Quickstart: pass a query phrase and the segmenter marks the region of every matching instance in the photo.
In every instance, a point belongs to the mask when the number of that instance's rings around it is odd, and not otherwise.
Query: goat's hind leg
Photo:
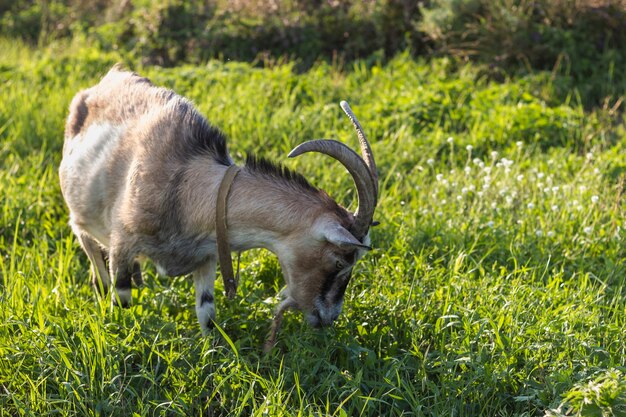
[[[110,285],[110,278],[106,264],[106,253],[97,242],[87,235],[80,232],[76,234],[81,245],[90,260],[91,266],[92,283],[98,294],[104,297],[107,293]]]
[[[211,257],[208,262],[193,272],[196,301],[196,305],[195,309],[202,333],[205,335],[214,327],[215,314],[214,295],[214,286],[216,274],[217,261],[215,257]]]
[[[141,271],[138,262],[135,261],[134,258],[119,248],[111,248],[109,256],[109,264],[110,274],[113,278],[114,282],[114,291],[112,295],[112,301],[113,305],[118,305],[124,308],[130,307],[131,301],[132,280],[136,281],[141,279]]]

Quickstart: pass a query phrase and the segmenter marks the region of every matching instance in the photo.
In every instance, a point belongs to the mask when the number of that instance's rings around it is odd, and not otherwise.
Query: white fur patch
[[[214,303],[205,302],[204,304],[200,305],[196,305],[196,313],[201,329],[203,335],[208,335],[211,329],[209,325],[210,320],[215,320],[215,308]]]
[[[112,301],[114,305],[130,305],[132,296],[131,289],[129,288],[126,288],[122,289],[115,289],[113,294],[112,295]]]
[[[108,247],[109,225],[108,211],[100,209],[107,206],[105,200],[109,186],[109,179],[107,175],[107,169],[111,159],[111,155],[126,127],[105,123],[92,125],[84,132],[71,139],[66,141],[63,158],[60,168],[60,172],[63,178],[63,190],[65,199],[70,209],[72,221],[86,227],[88,232],[102,244]]]

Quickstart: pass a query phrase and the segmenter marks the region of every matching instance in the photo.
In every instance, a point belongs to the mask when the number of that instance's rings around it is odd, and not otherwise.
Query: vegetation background
[[[299,0],[181,1],[114,0],[0,1],[0,406],[0,416],[167,415],[283,415],[626,416],[626,347],[625,230],[626,134],[623,102],[626,89],[626,2],[617,0],[559,0],[305,1]],[[185,278],[159,278],[148,263],[145,288],[134,292],[134,306],[127,310],[111,309],[107,300],[97,301],[88,284],[88,263],[71,234],[57,180],[64,121],[72,95],[95,82],[117,61],[192,99],[209,120],[228,133],[231,152],[239,162],[251,150],[283,161],[293,145],[314,137],[335,137],[354,145],[353,131],[336,103],[349,100],[371,138],[381,175],[380,226],[372,231],[376,249],[357,265],[341,319],[333,329],[309,330],[297,313],[287,315],[276,349],[267,356],[260,351],[283,279],[276,259],[267,251],[252,251],[243,255],[240,298],[230,303],[218,296],[218,330],[203,339],[194,318],[192,284]],[[353,186],[340,167],[322,158],[311,157],[285,162],[345,204],[353,204]]]

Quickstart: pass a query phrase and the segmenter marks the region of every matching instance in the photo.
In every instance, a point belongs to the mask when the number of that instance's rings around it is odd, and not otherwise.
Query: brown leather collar
[[[216,233],[218,258],[227,298],[231,299],[236,295],[237,285],[233,270],[230,246],[227,233],[227,229],[226,208],[228,195],[232,184],[236,176],[241,168],[233,164],[226,171],[219,187],[216,205]]]

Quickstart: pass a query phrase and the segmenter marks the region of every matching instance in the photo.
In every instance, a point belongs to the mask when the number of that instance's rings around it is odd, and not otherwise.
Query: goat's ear
[[[367,250],[371,250],[370,246],[364,244],[354,237],[348,230],[341,226],[336,224],[334,225],[327,225],[324,229],[323,234],[323,238],[330,243],[337,246],[341,248],[359,248]]]

